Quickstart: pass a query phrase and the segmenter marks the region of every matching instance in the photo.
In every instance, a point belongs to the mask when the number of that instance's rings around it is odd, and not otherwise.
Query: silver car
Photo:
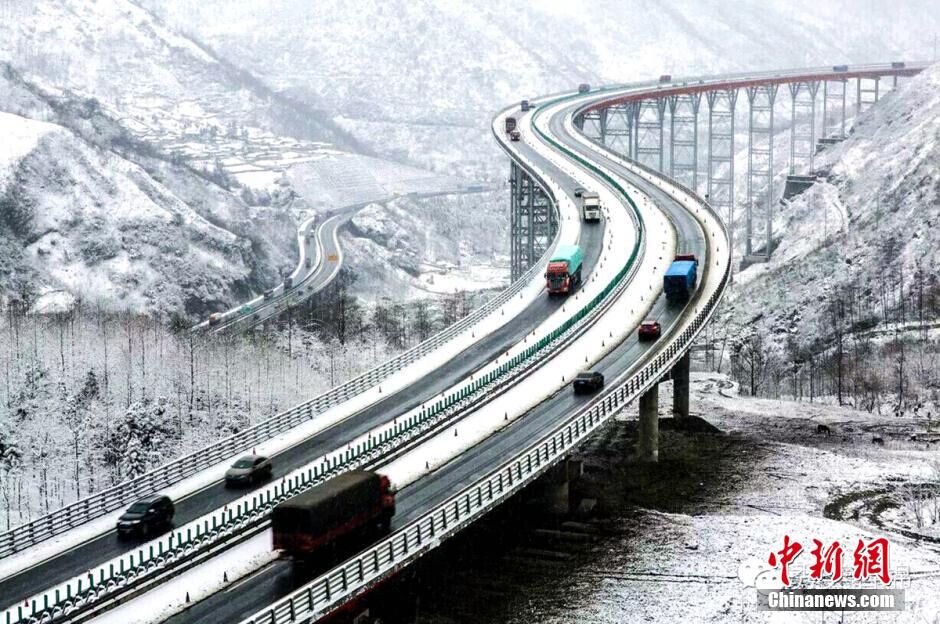
[[[271,460],[267,457],[256,455],[250,455],[239,458],[226,472],[225,477],[226,485],[250,485],[262,480],[270,477],[272,473],[273,467]]]

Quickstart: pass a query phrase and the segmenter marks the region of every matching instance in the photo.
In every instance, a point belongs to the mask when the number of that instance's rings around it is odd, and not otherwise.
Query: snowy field
[[[647,622],[653,624],[742,622],[776,624],[890,623],[933,624],[940,620],[940,541],[925,532],[920,540],[911,536],[911,520],[895,522],[905,533],[880,525],[867,514],[842,516],[841,503],[862,493],[929,478],[940,484],[938,450],[907,442],[900,429],[915,430],[916,424],[826,405],[755,399],[739,396],[738,387],[723,375],[702,372],[692,374],[692,417],[712,424],[681,432],[672,425],[669,382],[660,389],[661,445],[659,466],[636,464],[631,458],[636,436],[636,411],[629,412],[594,438],[584,450],[585,476],[571,485],[574,497],[596,503],[591,513],[575,515],[558,525],[533,511],[532,525],[486,560],[462,572],[439,570],[433,562],[420,572],[429,586],[418,590],[423,620],[432,624],[475,621],[481,624],[542,622],[548,624]],[[852,550],[858,539],[889,538],[891,569],[908,605],[904,613],[760,613],[756,606],[756,591],[741,579],[752,581],[754,569],[766,570],[767,553],[780,548],[785,533],[812,547],[812,537],[848,545],[842,572],[852,578]],[[808,549],[794,563],[794,573],[806,577],[811,560]],[[871,445],[871,435],[898,432],[884,448]],[[818,424],[829,424],[832,437],[815,433]]]

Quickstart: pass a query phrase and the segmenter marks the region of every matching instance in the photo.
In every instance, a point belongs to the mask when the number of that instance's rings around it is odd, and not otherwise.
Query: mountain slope
[[[441,170],[501,177],[503,166],[486,128],[493,111],[520,98],[567,89],[580,82],[619,82],[651,79],[664,72],[677,75],[928,56],[940,19],[934,1],[912,0],[888,4],[839,0],[821,5],[810,0],[764,2],[756,0],[685,2],[681,1],[607,0],[591,3],[536,3],[514,0],[498,3],[368,0],[356,3],[355,11],[339,0],[228,3],[223,0],[146,0],[148,5],[176,27],[194,33],[227,56],[285,92],[336,112],[338,122],[381,154],[400,156]],[[224,7],[228,20],[215,19]]]
[[[51,299],[62,301],[62,291],[107,308],[141,310],[169,313],[182,310],[201,312],[208,306],[248,293],[254,260],[250,241],[211,224],[138,165],[84,143],[63,127],[0,112],[0,134],[14,138],[0,157],[0,275],[26,300],[42,309]]]
[[[763,335],[782,348],[788,341],[805,346],[827,344],[838,327],[849,331],[882,323],[915,319],[923,311],[928,318],[940,315],[940,282],[936,268],[940,259],[940,143],[940,65],[935,65],[860,116],[848,140],[820,154],[821,169],[828,171],[829,179],[794,199],[790,206],[778,212],[775,230],[782,234],[769,263],[755,265],[736,275],[736,285],[721,313],[732,337],[752,331]]]
[[[200,120],[224,127],[233,121],[267,131],[282,132],[287,128],[303,138],[342,144],[345,137],[327,116],[313,109],[297,110],[249,75],[243,74],[193,41],[165,26],[158,18],[129,0],[86,2],[80,0],[38,1],[11,4],[9,19],[0,20],[0,58],[18,68],[27,79],[54,93],[94,97],[107,112],[141,128],[184,129]]]

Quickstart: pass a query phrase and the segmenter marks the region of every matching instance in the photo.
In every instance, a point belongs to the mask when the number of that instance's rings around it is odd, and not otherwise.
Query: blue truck
[[[668,302],[686,301],[696,286],[697,277],[697,258],[691,254],[679,254],[669,266],[664,276],[663,288]]]

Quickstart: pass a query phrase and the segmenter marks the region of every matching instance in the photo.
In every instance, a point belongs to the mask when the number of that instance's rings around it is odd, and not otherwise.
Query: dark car
[[[264,299],[269,299],[273,297],[274,295],[274,289],[269,289],[265,291],[264,291],[263,295]]]
[[[521,136],[519,131],[518,130],[514,130],[510,132],[510,140],[513,141],[519,141]]]
[[[249,455],[240,458],[226,471],[225,476],[226,485],[249,485],[270,477],[272,473],[273,467],[271,460],[267,457],[256,455]]]
[[[581,187],[576,187],[574,190],[574,195],[577,199],[582,197],[584,192],[585,192],[585,189]]]
[[[638,337],[640,341],[649,340],[657,340],[661,335],[661,327],[660,323],[654,320],[645,320],[640,325],[638,331]]]
[[[590,393],[595,392],[603,387],[604,383],[604,376],[600,372],[592,371],[579,373],[576,377],[573,383],[574,392],[577,394],[584,393]]]
[[[119,518],[116,526],[119,537],[131,535],[146,536],[157,530],[168,528],[171,524],[175,511],[174,505],[170,498],[164,495],[155,495],[150,497],[139,500],[130,506]]]

